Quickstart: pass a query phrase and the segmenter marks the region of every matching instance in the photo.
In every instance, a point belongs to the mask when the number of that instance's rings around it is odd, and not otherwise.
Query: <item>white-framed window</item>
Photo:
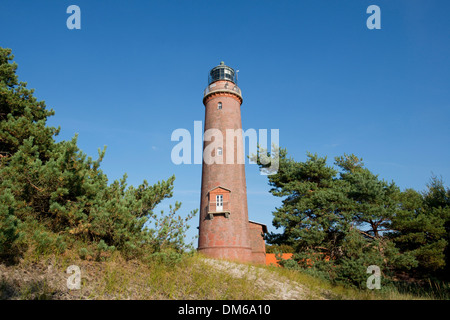
[[[218,106],[217,109],[220,110],[222,109],[222,102],[218,102]]]
[[[221,156],[223,153],[222,149],[220,146],[217,150],[217,155]]]
[[[216,195],[216,211],[219,212],[223,211],[223,195]]]

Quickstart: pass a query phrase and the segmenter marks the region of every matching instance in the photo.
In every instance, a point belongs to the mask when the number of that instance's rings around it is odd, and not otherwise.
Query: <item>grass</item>
[[[331,284],[327,281],[304,272],[271,266],[257,266],[241,264],[237,265],[243,271],[239,277],[233,275],[232,269],[216,268],[209,263],[198,253],[184,255],[175,262],[169,259],[151,258],[145,262],[141,260],[126,260],[118,253],[112,254],[103,261],[82,260],[79,256],[77,250],[68,250],[63,254],[45,255],[38,259],[34,256],[24,258],[19,264],[11,266],[0,265],[0,299],[133,299],[220,300],[260,300],[276,296],[276,289],[270,286],[262,286],[254,279],[263,279],[262,283],[269,283],[272,278],[280,282],[293,283],[305,288],[304,299],[354,299],[358,300],[375,299],[393,299],[397,300],[424,299],[449,299],[449,285],[430,281],[427,286],[410,284],[401,286],[397,289],[377,290],[359,290]],[[69,276],[66,272],[68,265],[77,264],[81,269],[82,275],[81,290],[68,290],[66,283]],[[236,266],[229,264],[227,268],[235,268]]]
[[[417,283],[398,282],[393,285],[377,290],[360,290],[353,288],[346,287],[342,285],[335,285],[326,280],[314,276],[297,270],[293,270],[272,266],[264,267],[290,280],[300,283],[309,289],[312,295],[322,295],[328,299],[339,300],[431,300],[450,300],[450,284],[428,280],[428,282],[419,284]]]
[[[95,286],[92,295],[101,298],[128,299],[184,299],[207,300],[262,299],[261,292],[255,292],[252,284],[244,279],[236,279],[224,272],[212,270],[210,266],[206,265],[198,255],[194,255],[185,258],[174,266],[158,262],[146,264],[137,261],[129,262],[120,261],[119,259],[103,262],[104,266],[102,276]]]

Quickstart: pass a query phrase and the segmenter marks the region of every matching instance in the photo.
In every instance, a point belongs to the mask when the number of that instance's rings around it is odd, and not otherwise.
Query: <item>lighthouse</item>
[[[235,70],[223,62],[209,71],[208,85],[204,91],[203,100],[205,111],[202,175],[199,223],[198,251],[210,257],[244,262],[265,263],[265,246],[263,235],[267,230],[266,226],[248,219],[247,195],[245,174],[244,151],[241,146],[243,141],[241,113],[241,107],[243,100],[241,90],[237,84],[237,76]]]

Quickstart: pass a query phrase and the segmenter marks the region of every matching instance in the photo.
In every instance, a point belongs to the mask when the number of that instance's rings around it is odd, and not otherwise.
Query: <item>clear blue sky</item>
[[[345,1],[256,1],[252,0],[230,1],[125,1],[77,0],[31,1],[1,0],[0,5],[0,46],[13,49],[20,79],[36,90],[35,95],[56,112],[48,124],[63,127],[59,139],[69,139],[78,132],[80,149],[96,158],[97,149],[108,145],[103,167],[112,182],[127,172],[130,184],[137,185],[145,179],[152,183],[176,174],[174,198],[162,202],[158,209],[165,209],[176,200],[183,202],[181,215],[200,206],[201,165],[173,165],[170,156],[175,143],[170,140],[172,131],[178,128],[193,130],[194,120],[204,121],[203,91],[207,84],[207,72],[222,60],[239,71],[239,84],[244,96],[242,111],[243,129],[280,129],[280,143],[296,160],[305,161],[307,151],[327,156],[331,165],[335,156],[352,153],[362,157],[367,167],[384,179],[393,180],[402,188],[424,189],[432,173],[442,176],[448,186],[450,182],[450,19],[450,1],[373,0]],[[256,165],[246,165],[250,219],[266,223],[272,232],[272,212],[281,202],[268,193],[267,177],[260,175]],[[368,30],[366,8],[373,3],[381,8],[381,30]],[[81,8],[81,30],[68,30],[66,9],[73,3]],[[189,238],[197,233],[198,220],[197,216],[192,222]]]

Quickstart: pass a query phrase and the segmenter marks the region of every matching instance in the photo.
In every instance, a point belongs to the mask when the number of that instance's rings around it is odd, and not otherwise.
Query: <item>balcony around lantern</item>
[[[214,215],[218,215],[222,214],[227,218],[228,218],[231,211],[230,210],[230,206],[229,201],[223,201],[223,205],[222,208],[218,208],[216,202],[214,201],[210,202],[209,201],[207,208],[207,214],[209,219],[213,219]]]
[[[209,94],[216,92],[228,92],[234,94],[238,96],[242,99],[241,91],[239,87],[235,84],[231,82],[224,80],[219,80],[208,85],[204,91],[204,97],[205,97]]]

